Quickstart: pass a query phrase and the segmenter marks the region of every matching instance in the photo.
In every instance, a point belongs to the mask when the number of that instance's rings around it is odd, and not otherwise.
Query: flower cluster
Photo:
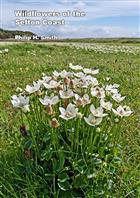
[[[103,85],[95,76],[99,73],[99,69],[95,68],[86,68],[80,65],[74,65],[70,64],[68,71],[64,70],[60,71],[53,71],[52,75],[47,75],[43,74],[42,78],[35,82],[31,85],[27,85],[24,91],[18,87],[18,91],[23,91],[18,96],[14,95],[11,100],[12,104],[14,108],[21,109],[24,113],[32,111],[30,107],[33,99],[32,95],[38,99],[38,105],[44,106],[47,111],[48,115],[51,115],[52,122],[50,120],[51,126],[56,127],[60,126],[57,119],[69,120],[79,118],[84,120],[88,125],[93,126],[99,125],[104,119],[112,113],[116,116],[124,117],[131,115],[132,112],[128,106],[118,104],[125,99],[125,96],[122,96],[119,91],[119,84],[106,84],[107,80]]]
[[[4,50],[0,50],[0,54],[4,54],[9,52],[9,49],[2,49]]]
[[[126,45],[119,44],[121,45],[100,44],[98,43],[99,44],[93,43],[76,43],[72,42],[74,43],[63,43],[63,45],[67,46],[71,46],[69,47],[79,49],[81,48],[87,50],[93,50],[94,52],[107,54],[118,53],[132,54],[136,55],[140,53],[140,48],[139,46],[129,45],[124,44]]]

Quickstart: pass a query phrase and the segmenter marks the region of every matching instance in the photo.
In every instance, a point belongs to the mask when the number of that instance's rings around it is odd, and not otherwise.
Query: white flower
[[[92,70],[88,68],[84,68],[83,71],[85,74],[91,74],[92,72]]]
[[[99,69],[96,69],[92,70],[92,73],[90,73],[94,75],[99,73]]]
[[[105,93],[104,89],[97,86],[98,87],[91,88],[91,95],[98,98],[104,98],[105,97]]]
[[[70,89],[69,89],[65,91],[60,90],[59,93],[61,98],[63,99],[67,99],[73,97],[74,94],[72,90]]]
[[[42,79],[42,83],[49,83],[47,82],[51,81],[52,77],[50,76],[45,75],[45,76],[42,77],[43,81]]]
[[[90,98],[88,94],[84,94],[83,97],[81,97],[77,94],[75,94],[76,104],[80,106],[82,106],[80,105],[84,106],[91,103],[91,102]]]
[[[96,110],[93,104],[90,106],[90,110],[93,115],[93,116],[98,117],[103,117],[107,115],[108,114],[104,114],[103,112],[103,108],[102,107],[98,107]]]
[[[40,83],[36,82],[33,82],[33,85],[27,85],[25,89],[29,94],[30,92],[30,94],[35,92],[39,90],[40,88]]]
[[[111,83],[110,85],[106,85],[106,88],[105,89],[108,94],[114,94],[118,93],[118,89],[119,85],[118,84],[114,84],[112,85]]]
[[[8,53],[9,51],[9,49],[2,49],[4,50],[0,50],[0,54],[4,53]]]
[[[92,77],[91,75],[86,75],[82,76],[79,80],[79,86],[85,88],[87,88],[91,85],[93,87],[98,85],[99,84],[97,79]]]
[[[93,86],[97,86],[99,84],[97,79],[92,77],[90,80],[91,80],[91,85]]]
[[[49,105],[54,105],[58,103],[59,101],[59,97],[57,96],[52,95],[50,96],[45,96],[44,99],[39,98],[40,102],[44,105],[46,106]]]
[[[106,81],[109,81],[110,79],[110,77],[106,77]]]
[[[37,82],[40,86],[44,83],[44,80],[39,79]]]
[[[10,52],[9,51],[9,49],[4,49],[3,51],[6,53]]]
[[[83,114],[79,112],[78,114],[77,112],[77,117],[81,119],[83,116]]]
[[[82,70],[84,68],[82,66],[78,65],[72,65],[70,62],[69,67],[73,70]]]
[[[25,112],[29,111],[29,97],[24,96],[20,95],[19,96],[13,95],[11,101],[12,104],[14,108],[19,108],[23,110]]]
[[[104,99],[101,99],[100,102],[101,107],[103,107],[105,109],[110,111],[112,108],[112,103],[108,101],[109,102],[105,102]]]
[[[125,116],[130,116],[132,113],[131,109],[129,108],[131,107],[125,106],[119,106],[116,110],[114,109],[111,110],[117,115],[122,117]]]
[[[16,88],[16,92],[22,92],[23,91],[22,88],[18,87]]]
[[[84,68],[83,71],[85,74],[94,74],[92,75],[97,74],[99,73],[99,69],[97,69],[93,70],[88,68]]]
[[[42,76],[46,76],[46,75],[43,71]]]
[[[75,108],[75,104],[74,106],[71,102],[67,107],[66,109],[65,109],[61,107],[59,107],[59,110],[61,113],[60,117],[66,120],[72,119],[76,117],[78,112],[78,108]]]
[[[70,82],[70,87],[74,88],[78,87],[79,83],[79,79],[75,78],[73,79],[71,79]]]
[[[79,73],[74,73],[74,77],[75,76],[78,78],[84,78],[86,75],[82,72],[77,72]]]
[[[26,113],[30,111],[29,106],[30,105],[25,105],[22,109],[23,112]]]
[[[82,98],[77,94],[75,94],[75,97],[76,101],[74,101],[75,104],[79,106],[82,106],[83,105]]]
[[[82,98],[83,106],[84,106],[91,103],[91,102],[90,98],[88,94],[84,94]]]
[[[53,80],[49,81],[48,83],[44,82],[43,85],[46,87],[44,88],[50,89],[57,88],[60,84],[61,83]]]
[[[53,73],[53,74],[55,77],[59,77],[60,73],[55,70]]]
[[[116,102],[120,102],[124,100],[126,96],[123,96],[122,98],[121,94],[117,93],[112,96],[112,97]]]
[[[85,81],[89,84],[87,85],[92,85],[93,87],[98,85],[99,84],[97,79],[91,76],[92,75],[88,75],[86,76],[85,74],[85,76],[80,79],[84,81]]]
[[[90,84],[90,82],[85,79],[87,78],[83,78],[79,79],[79,85],[78,86],[82,88],[88,88]]]
[[[100,124],[103,118],[101,117],[97,118],[92,115],[94,114],[90,114],[88,117],[84,117],[84,119],[87,124],[91,126],[95,126]]]
[[[69,72],[65,71],[67,70],[62,70],[59,74],[61,78],[72,77],[73,75],[73,73]]]
[[[13,94],[12,99],[11,101],[14,108],[20,108],[24,107],[24,106],[29,104],[29,97],[24,96],[20,95],[18,96],[14,95]]]

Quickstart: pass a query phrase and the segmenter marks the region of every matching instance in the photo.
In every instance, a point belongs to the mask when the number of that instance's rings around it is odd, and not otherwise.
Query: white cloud
[[[117,26],[101,26],[97,25],[89,26],[81,25],[83,26],[77,26],[79,27],[73,26],[68,26],[58,27],[60,28],[56,30],[60,32],[58,33],[64,37],[78,38],[78,37],[82,38],[85,37],[85,32],[86,30],[86,35],[89,35],[86,37],[132,37],[137,35],[138,33],[138,31],[131,30],[127,29]]]
[[[59,0],[58,3],[64,4],[69,3],[69,0]]]
[[[20,3],[20,1],[16,1],[19,3],[12,3],[12,1],[9,3],[3,2],[2,7],[3,8],[2,13],[2,20],[3,28],[10,28],[15,29],[28,30],[42,34],[46,34],[48,30],[55,33],[60,36],[61,35],[65,37],[78,37],[95,37],[100,36],[98,37],[128,36],[136,35],[140,36],[138,30],[138,26],[134,28],[131,27],[132,23],[127,29],[122,27],[116,26],[106,25],[102,25],[95,24],[94,20],[99,19],[97,18],[103,19],[107,17],[117,17],[130,16],[128,17],[135,16],[139,17],[139,0],[103,0],[85,1],[81,0],[77,1],[64,0],[60,0],[55,3],[55,1],[49,1],[47,4],[45,0],[41,0],[41,3],[35,4],[30,2],[40,2],[36,0],[30,0],[27,2],[27,0],[21,0],[27,3]],[[81,10],[87,13],[86,17],[79,18],[75,17],[65,18],[66,22],[66,26],[54,27],[46,27],[42,26],[38,27],[30,27],[24,26],[20,27],[16,27],[14,23],[15,18],[14,14],[14,10],[18,10],[19,9],[27,10],[50,11],[58,11],[75,10]]]
[[[82,1],[78,1],[75,5],[74,3],[74,9],[79,10],[84,10],[86,7],[86,3]]]
[[[4,14],[6,20],[10,19],[12,17],[13,19],[14,15],[13,14],[15,9],[24,9],[33,10],[31,9],[38,10],[48,11],[50,10],[57,11],[74,10],[80,8],[78,9],[83,9],[88,13],[87,15],[87,19],[98,18],[102,17],[121,16],[138,16],[139,14],[139,0],[135,1],[137,0],[130,1],[130,0],[106,0],[99,1],[101,0],[96,0],[92,2],[87,1],[74,1],[76,2],[65,0],[60,0],[61,3],[63,2],[63,4],[58,4],[53,2],[42,3],[45,1],[43,1],[38,4],[29,3],[30,1],[26,4],[25,2],[24,4],[19,2],[14,4],[15,3],[4,3],[2,4],[3,10],[3,16]],[[67,3],[67,2],[71,2],[72,3]],[[26,1],[28,0],[24,0],[22,1]],[[8,12],[8,16],[7,14]]]

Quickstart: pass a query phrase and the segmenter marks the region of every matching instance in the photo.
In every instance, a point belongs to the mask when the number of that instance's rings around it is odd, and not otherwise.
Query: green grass
[[[114,82],[121,85],[121,91],[122,95],[127,95],[126,104],[129,105],[134,112],[129,118],[125,119],[123,126],[123,134],[121,139],[123,159],[122,165],[119,171],[118,180],[119,185],[117,190],[113,196],[119,198],[130,197],[140,197],[140,118],[140,60],[139,55],[121,53],[113,54],[100,54],[93,51],[86,51],[83,49],[74,49],[62,46],[57,46],[26,44],[20,44],[22,45],[0,46],[0,49],[8,48],[10,53],[4,54],[0,54],[0,77],[1,75],[0,84],[0,106],[1,110],[0,117],[0,130],[1,134],[0,145],[1,154],[0,169],[1,173],[0,180],[0,196],[6,198],[11,197],[15,197],[19,198],[22,191],[16,184],[17,182],[24,186],[25,197],[37,197],[36,192],[40,185],[44,185],[42,191],[45,191],[45,181],[38,176],[34,177],[27,176],[23,178],[21,172],[24,171],[24,163],[21,159],[20,152],[20,147],[21,139],[19,131],[20,123],[16,121],[19,119],[12,109],[10,102],[10,97],[15,93],[15,89],[18,87],[24,88],[26,84],[30,84],[34,80],[40,78],[42,72],[49,73],[55,69],[59,70],[67,67],[69,63],[83,65],[89,67],[97,66],[100,70],[101,79],[107,76],[111,78],[110,83]],[[43,194],[39,196],[43,198]]]

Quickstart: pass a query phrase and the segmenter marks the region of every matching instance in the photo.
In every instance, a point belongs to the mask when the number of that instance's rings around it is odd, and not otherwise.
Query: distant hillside
[[[16,31],[12,30],[6,30],[0,29],[0,39],[11,39],[15,38],[15,35],[28,36],[36,35],[33,33],[28,31],[24,31],[14,30]]]
[[[125,43],[127,44],[136,43],[140,43],[140,38],[81,38],[81,39],[76,38],[74,39],[61,39],[53,40],[53,42],[70,42],[91,43],[103,43],[118,44],[123,43],[121,44]],[[37,35],[29,31],[10,30],[5,30],[0,28],[0,40],[5,40],[5,39],[9,40],[13,40],[14,42],[15,36],[15,35],[26,36],[30,36]],[[49,40],[42,40],[43,43],[44,42],[49,42]],[[40,42],[41,42],[41,41],[39,38]],[[36,40],[37,42],[39,41],[37,40]]]

